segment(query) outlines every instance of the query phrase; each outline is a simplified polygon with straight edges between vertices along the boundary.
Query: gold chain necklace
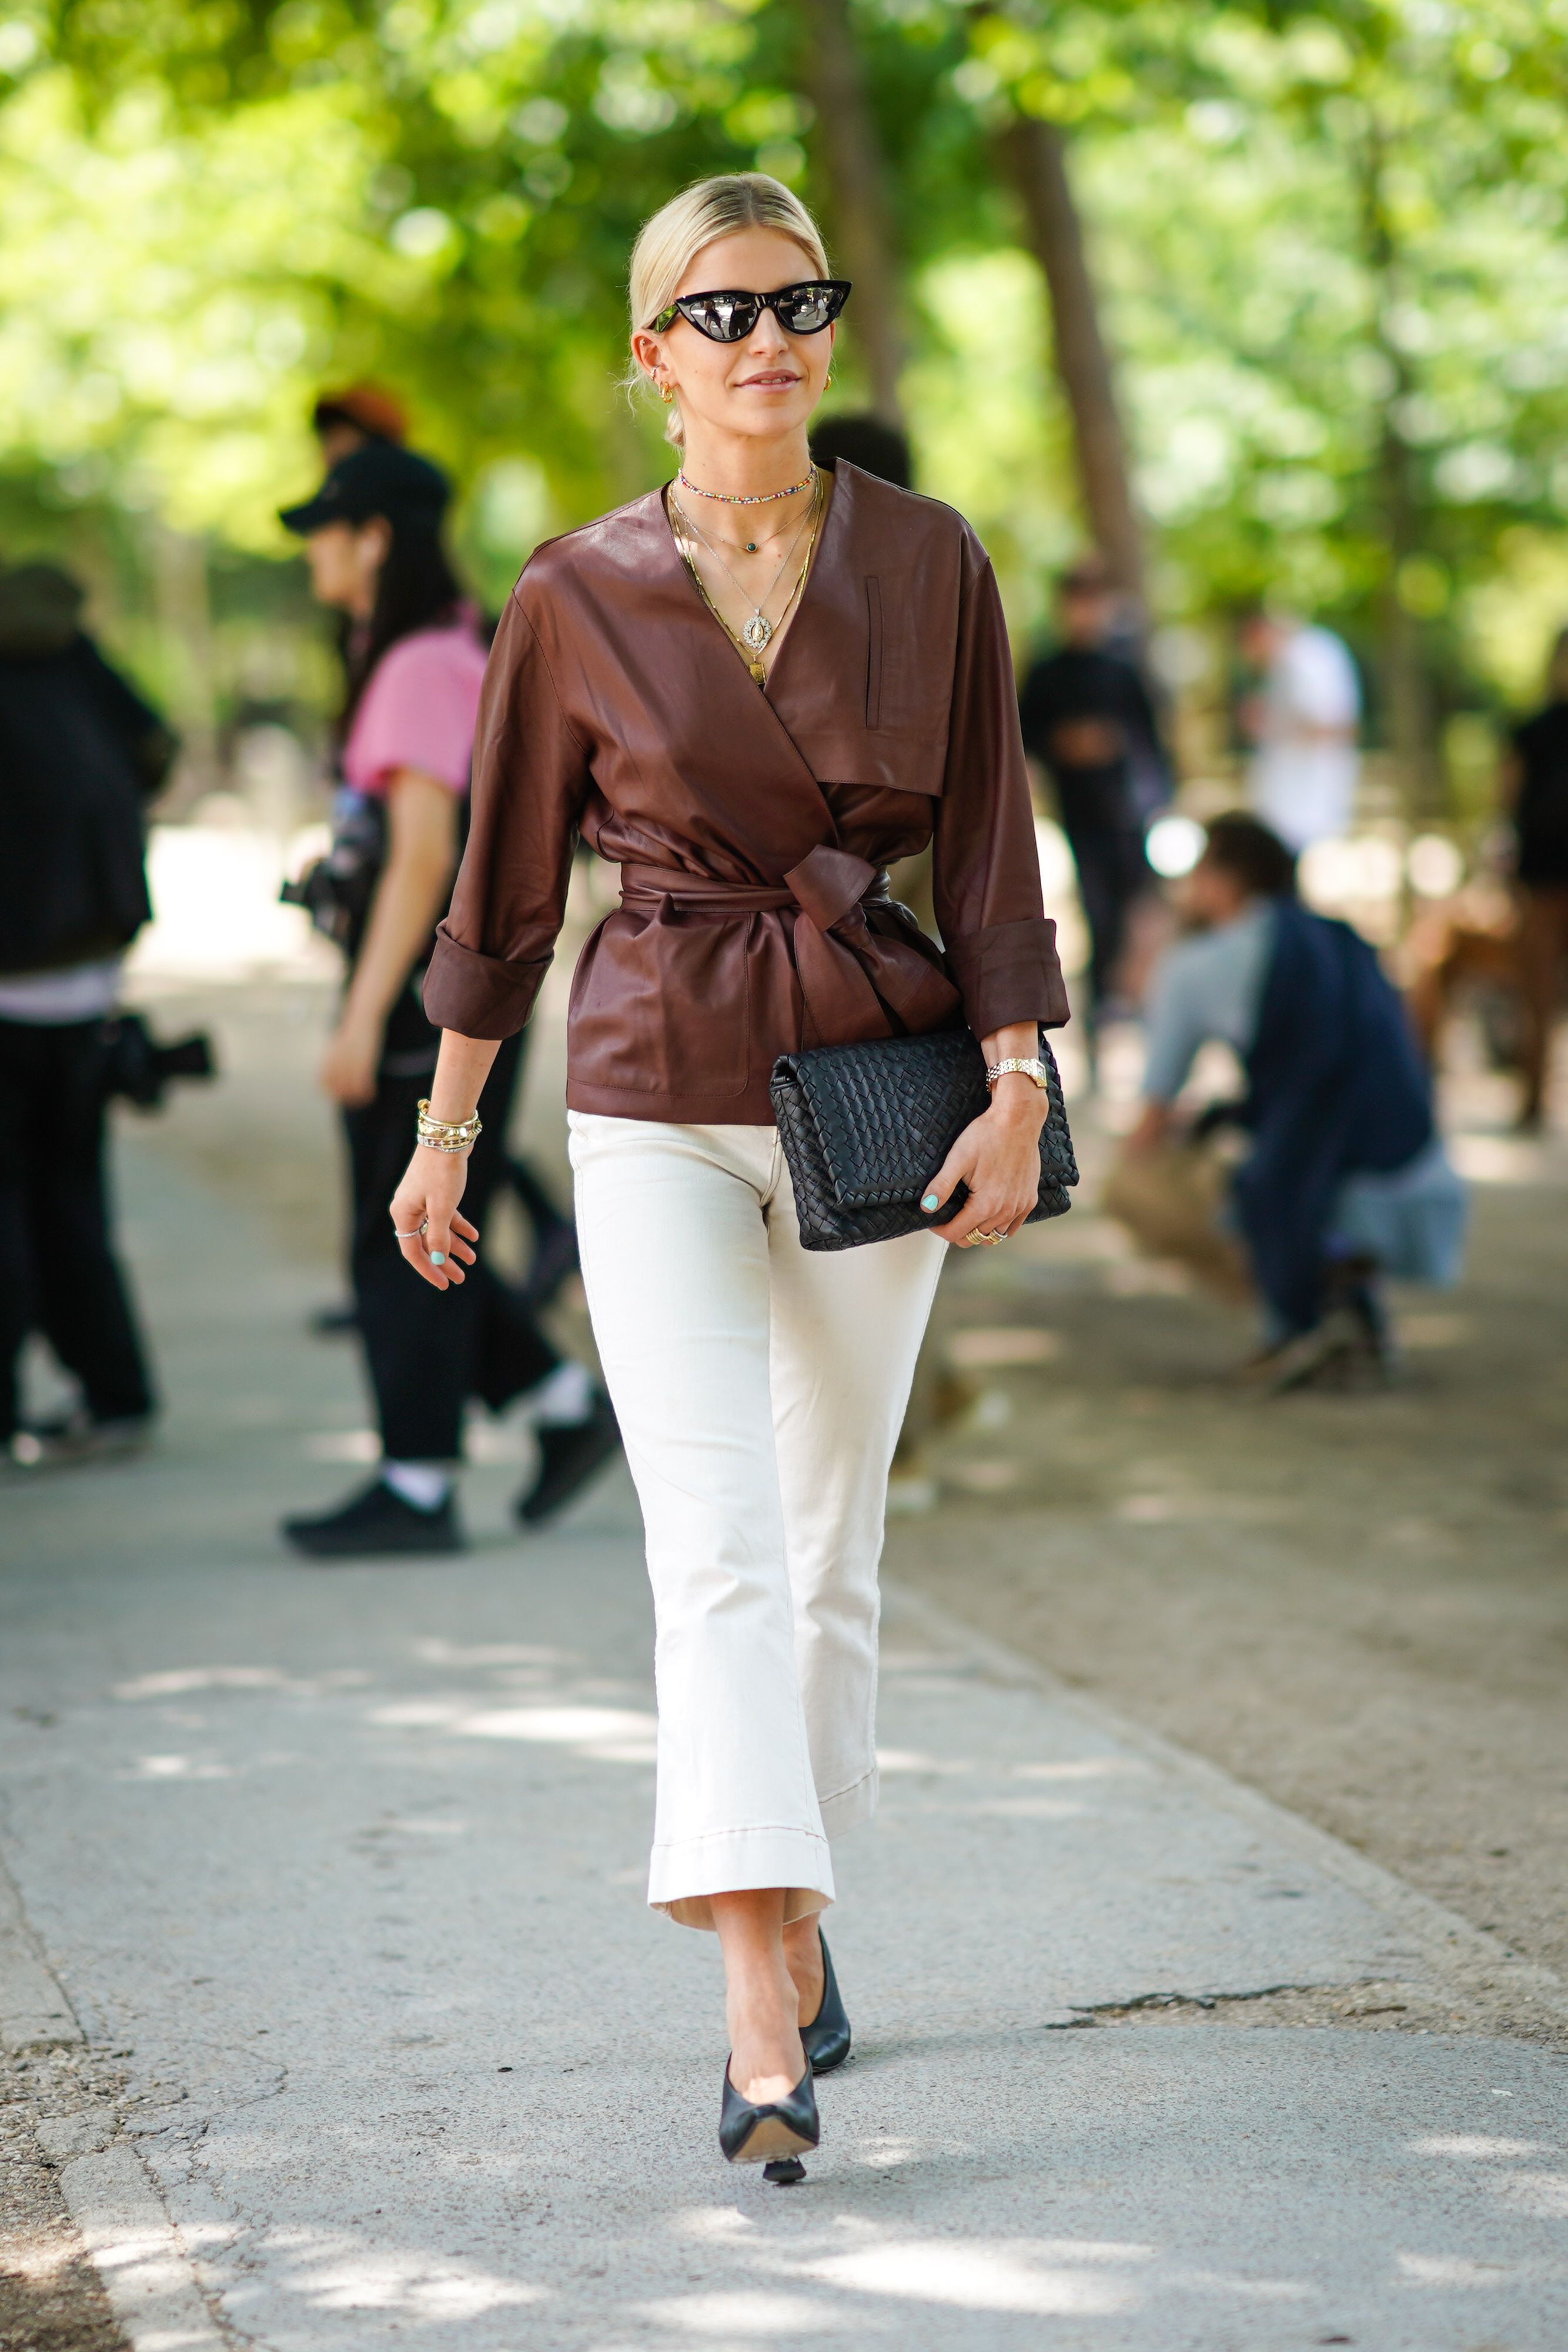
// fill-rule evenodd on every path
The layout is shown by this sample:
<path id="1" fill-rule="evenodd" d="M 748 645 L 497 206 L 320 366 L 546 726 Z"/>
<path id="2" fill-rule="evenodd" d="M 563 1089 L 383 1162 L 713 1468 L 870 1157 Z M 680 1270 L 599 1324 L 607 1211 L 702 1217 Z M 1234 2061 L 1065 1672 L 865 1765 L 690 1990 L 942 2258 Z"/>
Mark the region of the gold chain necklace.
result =
<path id="1" fill-rule="evenodd" d="M 768 622 L 758 607 L 740 634 L 734 630 L 709 592 L 692 551 L 689 539 L 677 536 L 676 546 L 701 598 L 745 662 L 753 679 L 759 687 L 766 686 L 767 670 L 759 656 L 781 629 L 802 590 L 810 566 L 826 495 L 820 477 L 810 509 L 810 531 L 801 566 L 775 624 Z M 677 501 L 672 501 L 683 524 L 690 530 L 691 523 Z"/>
<path id="2" fill-rule="evenodd" d="M 708 551 L 744 603 L 751 607 L 751 618 L 744 625 L 741 635 L 758 655 L 764 651 L 773 631 L 773 625 L 767 620 L 764 609 L 789 562 L 816 502 L 814 499 L 797 519 L 790 538 L 761 597 L 753 597 L 736 578 L 721 551 L 676 499 L 672 499 L 683 527 Z"/>

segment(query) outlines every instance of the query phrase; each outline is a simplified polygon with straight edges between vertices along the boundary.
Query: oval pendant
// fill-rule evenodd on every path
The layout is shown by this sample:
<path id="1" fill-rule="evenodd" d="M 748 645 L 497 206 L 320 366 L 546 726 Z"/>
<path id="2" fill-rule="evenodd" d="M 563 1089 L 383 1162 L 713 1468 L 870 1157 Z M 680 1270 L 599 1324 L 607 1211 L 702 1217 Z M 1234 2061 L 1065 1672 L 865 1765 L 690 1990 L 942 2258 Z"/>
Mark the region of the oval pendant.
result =
<path id="1" fill-rule="evenodd" d="M 758 611 L 745 624 L 742 634 L 745 642 L 754 651 L 759 653 L 766 648 L 773 634 L 773 625 Z"/>

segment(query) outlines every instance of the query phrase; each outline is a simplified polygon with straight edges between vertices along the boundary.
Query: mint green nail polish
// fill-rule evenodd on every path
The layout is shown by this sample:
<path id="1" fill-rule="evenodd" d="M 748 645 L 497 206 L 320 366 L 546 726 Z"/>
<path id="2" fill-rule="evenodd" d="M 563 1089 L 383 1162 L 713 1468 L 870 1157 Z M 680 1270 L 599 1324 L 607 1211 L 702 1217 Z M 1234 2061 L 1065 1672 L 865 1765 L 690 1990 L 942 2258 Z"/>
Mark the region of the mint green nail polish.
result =
<path id="1" fill-rule="evenodd" d="M 446 1261 L 445 1253 L 438 1250 L 434 1250 L 429 1253 L 429 1260 L 432 1265 L 437 1266 L 444 1265 Z"/>
<path id="2" fill-rule="evenodd" d="M 924 1212 L 930 1213 L 936 1210 L 939 1205 L 938 1196 L 934 1192 L 925 1196 L 922 1201 L 921 1205 Z"/>

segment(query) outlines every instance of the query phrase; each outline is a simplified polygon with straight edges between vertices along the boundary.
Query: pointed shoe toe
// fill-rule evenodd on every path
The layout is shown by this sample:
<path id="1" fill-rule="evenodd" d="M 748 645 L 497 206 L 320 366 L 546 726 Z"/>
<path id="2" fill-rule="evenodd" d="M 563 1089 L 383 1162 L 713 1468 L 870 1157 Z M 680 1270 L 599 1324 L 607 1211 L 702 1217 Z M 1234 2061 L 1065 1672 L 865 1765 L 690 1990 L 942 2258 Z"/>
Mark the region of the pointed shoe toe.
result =
<path id="1" fill-rule="evenodd" d="M 814 2077 L 839 2068 L 849 2055 L 852 2044 L 851 2026 L 841 1996 L 829 1948 L 824 1936 L 821 1939 L 824 1973 L 823 1993 L 815 2020 L 800 2029 L 802 2043 Z"/>
<path id="2" fill-rule="evenodd" d="M 727 2065 L 724 2081 L 719 2134 L 720 2149 L 730 2163 L 770 2163 L 796 2158 L 819 2145 L 820 2126 L 810 2061 L 802 2075 L 784 2101 L 757 2105 L 736 2091 Z"/>

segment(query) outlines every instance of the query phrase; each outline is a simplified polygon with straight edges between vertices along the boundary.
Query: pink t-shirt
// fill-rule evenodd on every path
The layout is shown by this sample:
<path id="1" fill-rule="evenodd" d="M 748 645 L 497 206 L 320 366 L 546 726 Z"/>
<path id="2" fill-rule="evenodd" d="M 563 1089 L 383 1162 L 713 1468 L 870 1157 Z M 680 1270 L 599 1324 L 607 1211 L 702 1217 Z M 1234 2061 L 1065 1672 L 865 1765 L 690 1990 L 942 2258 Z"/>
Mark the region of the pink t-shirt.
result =
<path id="1" fill-rule="evenodd" d="M 476 717 L 487 652 L 465 619 L 456 625 L 418 631 L 396 642 L 381 659 L 361 698 L 342 755 L 343 779 L 356 791 L 371 795 L 384 792 L 389 777 L 400 768 L 414 768 L 431 774 L 459 793 L 469 785 Z"/>

